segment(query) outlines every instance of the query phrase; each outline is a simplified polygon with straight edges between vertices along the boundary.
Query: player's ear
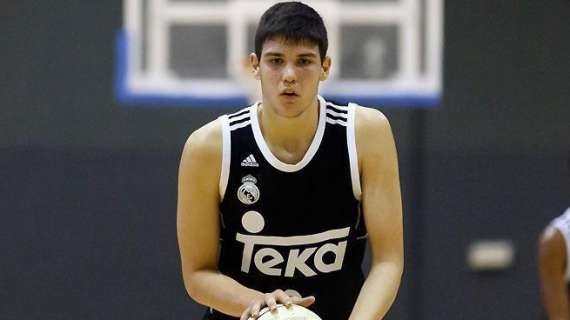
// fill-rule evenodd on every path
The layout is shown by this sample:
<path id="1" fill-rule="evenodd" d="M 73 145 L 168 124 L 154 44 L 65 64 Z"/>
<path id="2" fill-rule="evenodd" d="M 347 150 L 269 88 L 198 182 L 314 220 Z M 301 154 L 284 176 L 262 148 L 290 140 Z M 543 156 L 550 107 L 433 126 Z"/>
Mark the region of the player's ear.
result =
<path id="1" fill-rule="evenodd" d="M 255 79 L 260 80 L 259 61 L 259 60 L 257 56 L 255 53 L 251 53 L 249 56 L 251 66 L 253 70 L 253 72 Z"/>
<path id="2" fill-rule="evenodd" d="M 331 60 L 330 56 L 326 56 L 323 61 L 322 64 L 321 71 L 320 80 L 323 81 L 327 79 L 329 74 L 332 62 L 332 58 Z"/>

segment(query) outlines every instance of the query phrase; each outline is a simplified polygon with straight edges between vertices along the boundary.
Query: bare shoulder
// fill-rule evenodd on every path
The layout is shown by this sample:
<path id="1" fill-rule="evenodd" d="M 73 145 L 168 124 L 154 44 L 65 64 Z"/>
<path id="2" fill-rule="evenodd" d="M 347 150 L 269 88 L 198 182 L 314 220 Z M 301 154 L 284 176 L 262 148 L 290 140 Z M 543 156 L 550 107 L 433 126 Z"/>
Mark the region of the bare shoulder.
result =
<path id="1" fill-rule="evenodd" d="M 545 258 L 559 256 L 564 256 L 566 252 L 566 248 L 565 241 L 563 236 L 559 230 L 553 227 L 549 226 L 541 234 L 538 242 L 540 257 Z"/>
<path id="2" fill-rule="evenodd" d="M 389 122 L 386 116 L 380 111 L 376 109 L 362 106 L 357 106 L 355 110 L 355 114 L 356 126 L 357 130 L 365 130 L 363 131 L 374 130 L 389 129 Z"/>
<path id="3" fill-rule="evenodd" d="M 376 109 L 361 106 L 357 106 L 355 112 L 355 130 L 357 150 L 360 155 L 364 155 L 369 153 L 386 152 L 386 149 L 392 149 L 394 144 L 392 132 L 390 124 L 387 118 L 383 113 Z"/>
<path id="4" fill-rule="evenodd" d="M 222 150 L 222 130 L 220 120 L 216 119 L 196 130 L 190 135 L 185 144 L 182 156 L 182 162 L 187 162 L 192 159 L 201 163 L 219 164 L 221 160 Z"/>

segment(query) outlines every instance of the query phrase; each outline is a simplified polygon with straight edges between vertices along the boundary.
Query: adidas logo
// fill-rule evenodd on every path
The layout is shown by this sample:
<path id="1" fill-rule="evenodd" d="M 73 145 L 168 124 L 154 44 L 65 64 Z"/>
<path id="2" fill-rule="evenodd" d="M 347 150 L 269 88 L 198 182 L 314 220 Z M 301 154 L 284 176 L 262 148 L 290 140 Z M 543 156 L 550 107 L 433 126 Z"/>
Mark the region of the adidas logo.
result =
<path id="1" fill-rule="evenodd" d="M 251 154 L 241 162 L 241 166 L 244 167 L 259 167 L 259 165 L 252 154 Z"/>

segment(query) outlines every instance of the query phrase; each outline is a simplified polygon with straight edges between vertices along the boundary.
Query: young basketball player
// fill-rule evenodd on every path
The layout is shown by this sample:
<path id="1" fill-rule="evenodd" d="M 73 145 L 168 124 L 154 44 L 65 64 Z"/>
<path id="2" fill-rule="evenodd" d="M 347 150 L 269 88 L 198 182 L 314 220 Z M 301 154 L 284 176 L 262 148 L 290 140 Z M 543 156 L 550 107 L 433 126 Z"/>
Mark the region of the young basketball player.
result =
<path id="1" fill-rule="evenodd" d="M 566 320 L 570 319 L 569 289 L 570 273 L 570 207 L 563 214 L 552 221 L 546 228 L 539 241 L 539 272 L 541 284 L 541 290 L 543 303 L 549 320 Z M 569 174 L 570 172 L 570 153 L 567 164 Z"/>
<path id="2" fill-rule="evenodd" d="M 308 306 L 325 320 L 377 320 L 385 315 L 396 297 L 403 270 L 403 242 L 402 211 L 396 149 L 388 120 L 379 111 L 354 105 L 340 106 L 328 102 L 318 95 L 319 83 L 327 78 L 332 64 L 331 58 L 326 55 L 328 44 L 326 29 L 319 14 L 311 8 L 298 2 L 278 3 L 266 11 L 260 20 L 255 39 L 255 51 L 250 57 L 256 79 L 261 81 L 262 101 L 235 113 L 223 116 L 192 133 L 183 151 L 179 171 L 178 234 L 184 281 L 189 295 L 197 302 L 209 307 L 204 319 L 255 319 L 264 305 L 274 309 L 277 304 Z M 371 247 L 372 259 L 370 273 L 364 277 L 361 266 L 367 239 Z"/>

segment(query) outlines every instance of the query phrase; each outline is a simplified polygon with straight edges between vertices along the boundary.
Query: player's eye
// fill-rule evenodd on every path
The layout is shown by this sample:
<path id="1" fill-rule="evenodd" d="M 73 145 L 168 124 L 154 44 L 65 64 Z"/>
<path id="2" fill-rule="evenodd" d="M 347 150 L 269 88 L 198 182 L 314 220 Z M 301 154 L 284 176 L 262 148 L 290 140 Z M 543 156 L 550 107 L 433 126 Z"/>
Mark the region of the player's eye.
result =
<path id="1" fill-rule="evenodd" d="M 268 61 L 272 64 L 275 65 L 279 65 L 283 63 L 283 59 L 279 58 L 272 58 Z"/>
<path id="2" fill-rule="evenodd" d="M 298 63 L 303 66 L 308 65 L 312 63 L 313 62 L 309 59 L 301 58 L 303 59 L 300 59 Z"/>

